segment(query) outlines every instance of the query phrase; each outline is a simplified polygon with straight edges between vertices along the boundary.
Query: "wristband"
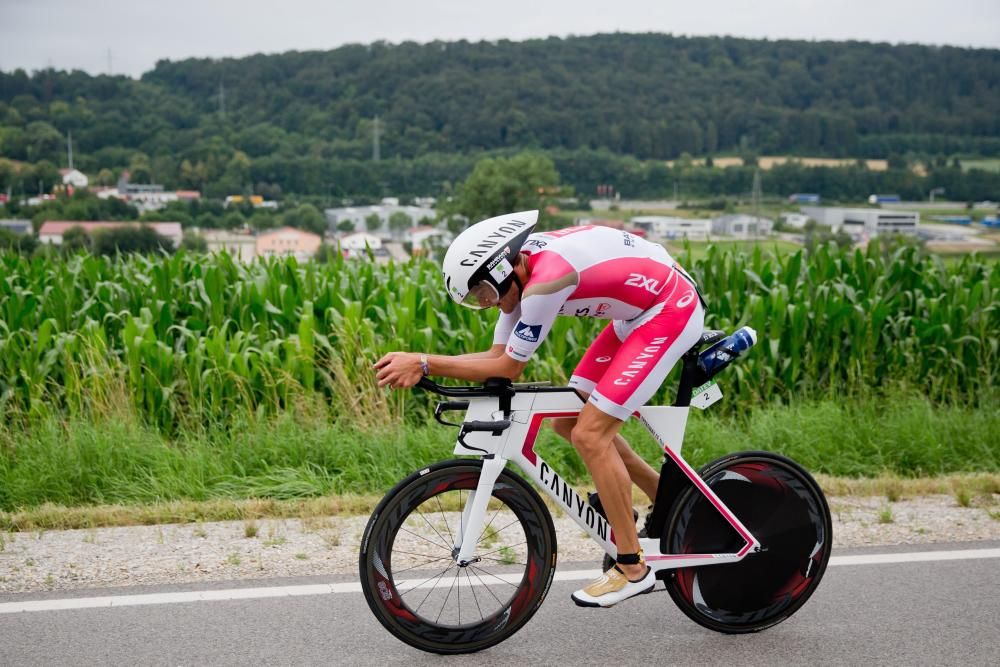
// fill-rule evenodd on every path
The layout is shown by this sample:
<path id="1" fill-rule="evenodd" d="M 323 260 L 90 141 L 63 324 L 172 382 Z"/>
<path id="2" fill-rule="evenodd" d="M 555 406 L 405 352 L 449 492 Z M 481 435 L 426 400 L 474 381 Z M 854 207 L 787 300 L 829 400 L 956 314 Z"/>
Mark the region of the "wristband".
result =
<path id="1" fill-rule="evenodd" d="M 429 371 L 428 354 L 420 354 L 420 365 L 422 373 L 425 377 L 429 375 Z"/>

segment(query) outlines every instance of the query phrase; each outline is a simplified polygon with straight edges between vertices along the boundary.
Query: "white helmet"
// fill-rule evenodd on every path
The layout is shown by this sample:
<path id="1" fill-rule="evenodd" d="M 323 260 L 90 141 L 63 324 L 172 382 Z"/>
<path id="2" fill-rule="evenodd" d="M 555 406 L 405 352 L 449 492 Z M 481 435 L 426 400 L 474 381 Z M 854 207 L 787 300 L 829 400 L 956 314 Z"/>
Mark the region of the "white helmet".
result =
<path id="1" fill-rule="evenodd" d="M 473 308 L 482 308 L 495 305 L 507 291 L 514 280 L 513 264 L 522 245 L 537 223 L 538 211 L 533 210 L 498 216 L 476 223 L 461 233 L 450 245 L 443 260 L 442 270 L 448 295 L 458 304 Z"/>

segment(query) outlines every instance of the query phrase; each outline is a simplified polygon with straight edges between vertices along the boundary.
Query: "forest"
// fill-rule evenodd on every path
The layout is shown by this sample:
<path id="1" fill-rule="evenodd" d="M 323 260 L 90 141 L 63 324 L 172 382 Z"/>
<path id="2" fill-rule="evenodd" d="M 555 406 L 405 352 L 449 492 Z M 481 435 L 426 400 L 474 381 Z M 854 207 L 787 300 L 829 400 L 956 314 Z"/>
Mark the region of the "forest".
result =
<path id="1" fill-rule="evenodd" d="M 551 155 L 564 182 L 586 193 L 599 183 L 618 182 L 632 196 L 658 194 L 683 179 L 693 193 L 745 186 L 753 170 L 702 170 L 705 174 L 656 178 L 651 188 L 643 179 L 666 168 L 661 161 L 689 155 L 739 155 L 748 159 L 767 154 L 890 159 L 899 174 L 878 176 L 859 169 L 799 169 L 794 179 L 807 189 L 821 191 L 832 181 L 868 179 L 872 190 L 886 188 L 925 190 L 935 184 L 906 176 L 906 165 L 918 162 L 940 169 L 958 197 L 986 197 L 998 187 L 992 174 L 963 178 L 954 156 L 1000 156 L 1000 51 L 854 42 L 777 41 L 647 34 L 609 34 L 583 37 L 487 42 L 382 43 L 231 59 L 162 61 L 139 79 L 53 70 L 0 72 L 0 167 L 0 189 L 33 192 L 65 162 L 67 132 L 72 134 L 76 166 L 109 185 L 127 167 L 133 180 L 201 190 L 210 196 L 252 191 L 275 197 L 290 193 L 332 196 L 445 193 L 467 176 L 478 157 L 536 149 Z M 373 137 L 377 132 L 380 160 L 373 160 Z M 833 191 L 863 189 L 857 186 L 831 186 Z M 23 162 L 36 170 L 26 177 Z"/>

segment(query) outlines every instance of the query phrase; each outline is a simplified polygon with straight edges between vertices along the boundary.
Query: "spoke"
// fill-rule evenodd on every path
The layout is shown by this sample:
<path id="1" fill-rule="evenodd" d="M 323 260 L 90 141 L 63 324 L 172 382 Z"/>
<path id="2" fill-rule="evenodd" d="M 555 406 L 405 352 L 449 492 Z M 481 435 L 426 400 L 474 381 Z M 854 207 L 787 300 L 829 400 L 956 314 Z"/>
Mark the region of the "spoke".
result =
<path id="1" fill-rule="evenodd" d="M 446 517 L 442 506 L 440 502 L 440 494 L 434 497 L 441 515 L 450 538 L 451 538 L 451 543 L 455 546 L 455 540 Z"/>
<path id="2" fill-rule="evenodd" d="M 478 598 L 475 591 L 475 587 L 472 582 L 468 569 L 466 569 L 467 581 L 468 579 L 470 589 L 474 598 L 474 601 L 477 607 L 477 610 L 480 615 L 481 622 L 484 618 L 484 617 L 480 606 L 478 602 Z"/>
<path id="3" fill-rule="evenodd" d="M 484 574 L 510 586 L 516 589 L 520 587 L 516 584 L 511 583 L 487 571 L 480 568 L 476 568 L 470 565 L 473 569 L 479 572 L 483 572 Z"/>
<path id="4" fill-rule="evenodd" d="M 499 599 L 486 582 L 484 582 L 480 576 L 474 572 L 473 573 L 477 578 L 482 586 L 494 597 L 499 605 L 503 606 L 503 602 Z M 470 569 L 472 569 L 470 565 Z"/>
<path id="5" fill-rule="evenodd" d="M 430 522 L 423 513 L 421 513 L 419 509 L 415 509 L 417 513 L 438 536 L 441 540 L 443 542 L 447 545 L 447 541 L 441 534 Z"/>
<path id="6" fill-rule="evenodd" d="M 479 558 L 484 558 L 488 560 L 495 561 L 502 564 L 509 565 L 527 565 L 527 562 L 513 561 L 506 561 L 502 559 L 487 557 L 489 556 L 476 556 Z"/>
<path id="7" fill-rule="evenodd" d="M 446 560 L 451 560 L 450 556 L 446 557 L 438 558 L 423 562 L 413 566 L 398 570 L 393 569 L 393 575 L 401 574 L 401 573 L 421 567 L 437 561 Z"/>
<path id="8" fill-rule="evenodd" d="M 432 555 L 406 551 L 393 549 L 392 554 L 402 554 L 423 557 L 432 559 L 436 559 L 436 557 Z"/>
<path id="9" fill-rule="evenodd" d="M 520 520 L 516 518 L 514 520 L 506 525 L 502 528 L 494 532 L 494 535 L 498 535 L 504 530 L 515 524 L 519 524 Z M 478 541 L 480 542 L 483 540 L 481 539 Z M 485 529 L 484 534 L 485 536 Z"/>
<path id="10" fill-rule="evenodd" d="M 460 580 L 461 568 L 456 568 L 456 579 L 458 583 L 458 588 L 456 592 L 458 604 L 458 624 L 461 625 L 461 602 L 460 595 L 461 585 Z"/>
<path id="11" fill-rule="evenodd" d="M 433 579 L 438 578 L 450 569 L 453 564 L 448 564 L 450 565 L 438 575 L 433 575 L 421 583 L 417 584 L 410 588 L 405 591 L 400 591 L 399 593 L 401 597 L 404 595 L 417 589 L 431 581 Z"/>
<path id="12" fill-rule="evenodd" d="M 435 619 L 435 624 L 438 623 L 449 598 L 450 600 L 450 595 L 455 586 L 455 582 L 459 573 L 456 567 L 456 578 L 452 580 L 452 583 L 444 600 L 437 616 Z"/>
<path id="13" fill-rule="evenodd" d="M 526 541 L 521 541 L 523 542 L 512 545 L 505 545 L 493 551 L 483 554 L 479 554 L 475 557 L 481 558 L 497 553 L 501 551 L 505 548 L 509 548 L 512 549 L 519 546 L 523 545 L 527 543 Z"/>
<path id="14" fill-rule="evenodd" d="M 417 607 L 414 611 L 415 614 L 419 612 L 420 607 L 424 604 L 436 588 L 437 584 L 440 580 L 450 569 L 454 565 L 452 564 L 444 571 L 438 576 L 425 597 Z"/>
<path id="15" fill-rule="evenodd" d="M 444 549 L 450 553 L 452 548 L 443 545 L 439 543 L 433 541 L 419 534 L 409 530 L 401 525 L 400 530 L 408 533 L 431 544 L 440 549 Z"/>
<path id="16" fill-rule="evenodd" d="M 478 539 L 477 544 L 482 541 L 486 533 L 501 510 L 502 506 L 497 509 L 487 525 L 485 526 Z"/>

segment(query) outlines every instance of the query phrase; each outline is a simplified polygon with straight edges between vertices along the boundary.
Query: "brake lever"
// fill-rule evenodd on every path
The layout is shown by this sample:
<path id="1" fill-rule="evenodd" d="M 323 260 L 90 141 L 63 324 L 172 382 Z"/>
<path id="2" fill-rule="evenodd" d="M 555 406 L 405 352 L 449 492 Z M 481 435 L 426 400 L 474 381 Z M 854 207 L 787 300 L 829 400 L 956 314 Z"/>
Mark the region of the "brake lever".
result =
<path id="1" fill-rule="evenodd" d="M 440 423 L 447 426 L 460 427 L 460 424 L 447 421 L 441 418 L 442 412 L 457 410 L 464 410 L 468 409 L 469 401 L 443 401 L 437 403 L 435 408 L 434 415 L 435 419 Z"/>

